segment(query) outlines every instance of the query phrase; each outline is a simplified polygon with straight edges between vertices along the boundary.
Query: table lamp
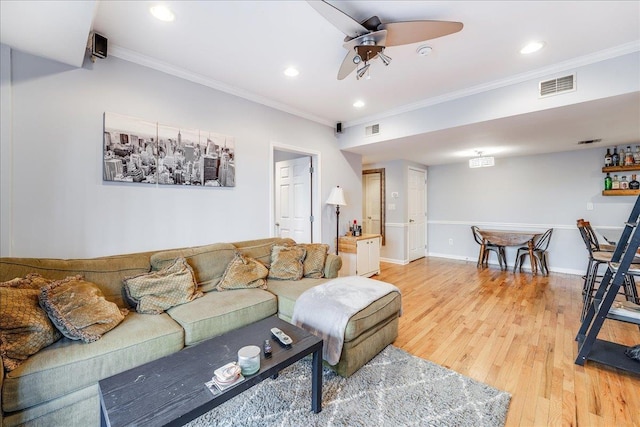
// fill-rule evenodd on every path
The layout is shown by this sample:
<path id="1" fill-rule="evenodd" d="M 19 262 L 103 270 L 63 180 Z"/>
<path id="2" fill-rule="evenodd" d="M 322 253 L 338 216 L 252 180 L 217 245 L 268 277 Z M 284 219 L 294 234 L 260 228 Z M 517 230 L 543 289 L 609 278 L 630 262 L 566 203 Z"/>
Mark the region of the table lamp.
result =
<path id="1" fill-rule="evenodd" d="M 346 201 L 345 201 L 343 189 L 338 186 L 331 190 L 329 197 L 325 203 L 336 206 L 336 215 L 337 219 L 336 226 L 336 255 L 338 255 L 339 228 L 339 220 L 340 206 L 346 206 Z"/>

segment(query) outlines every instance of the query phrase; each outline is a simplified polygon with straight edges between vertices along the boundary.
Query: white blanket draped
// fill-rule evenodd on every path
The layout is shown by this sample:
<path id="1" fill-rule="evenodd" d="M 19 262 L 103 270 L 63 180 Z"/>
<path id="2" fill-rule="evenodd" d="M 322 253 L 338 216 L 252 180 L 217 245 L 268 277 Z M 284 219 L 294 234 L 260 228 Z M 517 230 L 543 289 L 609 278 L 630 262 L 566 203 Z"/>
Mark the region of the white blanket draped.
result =
<path id="1" fill-rule="evenodd" d="M 347 323 L 352 316 L 380 298 L 392 292 L 401 292 L 398 288 L 388 283 L 358 276 L 349 276 L 334 279 L 321 285 L 316 286 L 302 293 L 295 303 L 292 323 L 323 339 L 323 358 L 331 365 L 336 365 L 339 361 L 344 341 L 344 336 Z"/>

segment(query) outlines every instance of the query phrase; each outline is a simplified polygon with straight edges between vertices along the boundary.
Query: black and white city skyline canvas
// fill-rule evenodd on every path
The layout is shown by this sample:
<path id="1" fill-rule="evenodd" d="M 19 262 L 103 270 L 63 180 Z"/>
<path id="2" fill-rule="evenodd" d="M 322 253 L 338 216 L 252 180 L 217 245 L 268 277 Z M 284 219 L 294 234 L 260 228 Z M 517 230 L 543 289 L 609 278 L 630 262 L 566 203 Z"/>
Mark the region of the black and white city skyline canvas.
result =
<path id="1" fill-rule="evenodd" d="M 115 113 L 104 112 L 104 138 L 103 149 L 104 157 L 103 180 L 115 182 L 172 185 L 219 187 L 235 187 L 235 137 L 194 129 L 178 128 Z"/>

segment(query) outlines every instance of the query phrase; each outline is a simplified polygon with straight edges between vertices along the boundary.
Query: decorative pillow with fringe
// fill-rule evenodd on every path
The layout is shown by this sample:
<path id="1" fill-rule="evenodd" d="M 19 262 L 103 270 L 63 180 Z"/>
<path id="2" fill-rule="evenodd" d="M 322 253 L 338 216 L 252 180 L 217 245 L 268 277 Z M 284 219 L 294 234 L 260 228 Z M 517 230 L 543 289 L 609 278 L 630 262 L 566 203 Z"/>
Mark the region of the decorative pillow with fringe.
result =
<path id="1" fill-rule="evenodd" d="M 281 246 L 277 245 L 272 247 L 271 260 L 268 277 L 269 279 L 288 280 L 299 280 L 303 277 L 304 271 L 303 262 L 306 252 L 305 248 L 300 246 Z"/>
<path id="2" fill-rule="evenodd" d="M 54 282 L 42 288 L 39 298 L 40 305 L 46 312 L 53 323 L 64 336 L 73 340 L 80 340 L 86 343 L 94 342 L 102 337 L 102 335 L 114 328 L 122 321 L 129 311 L 125 309 L 120 310 L 115 303 L 106 300 L 103 294 L 96 284 L 84 280 L 83 276 L 78 275 Z"/>
<path id="3" fill-rule="evenodd" d="M 6 282 L 0 283 L 0 355 L 5 371 L 13 371 L 30 356 L 59 340 L 62 336 L 52 323 L 43 309 L 39 306 L 38 297 L 40 293 L 40 286 L 49 281 L 36 274 L 23 278 L 19 278 Z"/>
<path id="4" fill-rule="evenodd" d="M 203 296 L 203 293 L 197 290 L 197 284 L 194 272 L 185 258 L 177 258 L 174 262 L 161 270 L 130 277 L 123 279 L 123 297 L 137 312 L 145 314 L 159 314 L 172 307 L 186 303 Z"/>
<path id="5" fill-rule="evenodd" d="M 239 289 L 256 288 L 265 289 L 267 288 L 265 279 L 270 271 L 262 263 L 252 258 L 244 256 L 240 253 L 236 253 L 235 257 L 229 264 L 222 278 L 215 289 L 221 291 Z"/>
<path id="6" fill-rule="evenodd" d="M 297 246 L 303 247 L 306 252 L 303 263 L 303 277 L 310 278 L 320 278 L 324 277 L 324 268 L 329 248 L 330 245 L 318 243 L 304 243 Z"/>

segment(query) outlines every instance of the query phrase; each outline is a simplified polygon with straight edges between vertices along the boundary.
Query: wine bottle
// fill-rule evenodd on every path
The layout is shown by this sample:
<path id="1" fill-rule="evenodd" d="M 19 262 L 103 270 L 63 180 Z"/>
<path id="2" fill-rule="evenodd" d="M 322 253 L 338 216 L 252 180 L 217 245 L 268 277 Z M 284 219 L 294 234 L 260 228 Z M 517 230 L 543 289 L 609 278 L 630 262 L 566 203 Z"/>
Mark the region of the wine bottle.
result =
<path id="1" fill-rule="evenodd" d="M 607 150 L 606 154 L 604 158 L 604 166 L 607 167 L 612 166 L 612 158 L 609 147 Z"/>
<path id="2" fill-rule="evenodd" d="M 635 190 L 640 189 L 640 182 L 638 182 L 636 178 L 636 174 L 632 174 L 631 176 L 632 180 L 629 183 L 629 189 L 631 189 Z"/>
<path id="3" fill-rule="evenodd" d="M 636 145 L 635 151 L 634 154 L 634 163 L 636 164 L 640 164 L 640 145 Z"/>
<path id="4" fill-rule="evenodd" d="M 617 151 L 617 147 L 614 147 L 614 150 L 612 156 L 612 166 L 618 166 L 619 162 L 619 155 Z"/>
<path id="5" fill-rule="evenodd" d="M 607 190 L 611 190 L 612 188 L 612 179 L 609 172 L 607 174 L 604 180 L 604 189 Z"/>

